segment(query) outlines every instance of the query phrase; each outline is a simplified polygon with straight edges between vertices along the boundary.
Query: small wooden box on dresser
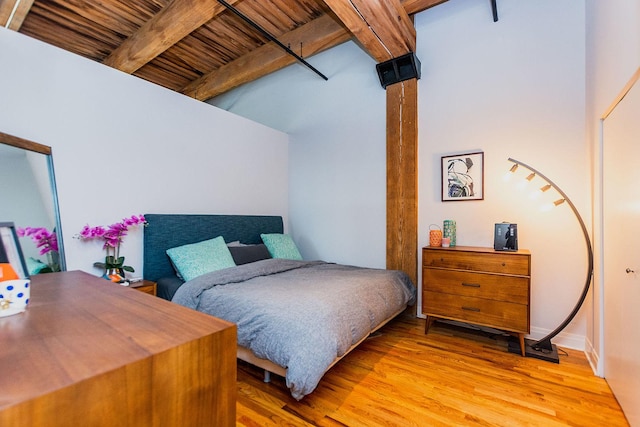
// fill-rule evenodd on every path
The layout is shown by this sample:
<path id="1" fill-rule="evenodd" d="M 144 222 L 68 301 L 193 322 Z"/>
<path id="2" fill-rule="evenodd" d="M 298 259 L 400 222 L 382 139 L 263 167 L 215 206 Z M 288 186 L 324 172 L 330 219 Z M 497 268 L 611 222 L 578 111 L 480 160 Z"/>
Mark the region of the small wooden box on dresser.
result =
<path id="1" fill-rule="evenodd" d="M 510 252 L 496 251 L 492 248 L 459 246 L 450 248 L 436 247 L 423 247 L 422 312 L 426 316 L 425 335 L 435 318 L 440 318 L 475 324 L 502 330 L 518 337 L 522 356 L 525 355 L 524 335 L 530 332 L 530 285 L 531 257 L 528 249 Z"/>
<path id="2" fill-rule="evenodd" d="M 157 283 L 149 280 L 141 280 L 139 281 L 130 283 L 129 287 L 148 294 L 155 296 L 157 295 Z"/>

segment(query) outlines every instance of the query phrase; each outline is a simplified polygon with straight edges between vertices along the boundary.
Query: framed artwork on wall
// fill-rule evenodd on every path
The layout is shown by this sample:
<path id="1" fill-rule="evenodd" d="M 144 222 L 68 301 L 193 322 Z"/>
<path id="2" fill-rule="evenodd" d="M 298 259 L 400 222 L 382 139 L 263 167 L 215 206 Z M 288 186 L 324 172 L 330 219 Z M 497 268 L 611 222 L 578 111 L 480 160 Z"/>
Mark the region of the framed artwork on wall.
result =
<path id="1" fill-rule="evenodd" d="M 451 201 L 484 200 L 484 152 L 474 152 L 462 154 L 441 157 L 441 173 L 442 201 Z"/>

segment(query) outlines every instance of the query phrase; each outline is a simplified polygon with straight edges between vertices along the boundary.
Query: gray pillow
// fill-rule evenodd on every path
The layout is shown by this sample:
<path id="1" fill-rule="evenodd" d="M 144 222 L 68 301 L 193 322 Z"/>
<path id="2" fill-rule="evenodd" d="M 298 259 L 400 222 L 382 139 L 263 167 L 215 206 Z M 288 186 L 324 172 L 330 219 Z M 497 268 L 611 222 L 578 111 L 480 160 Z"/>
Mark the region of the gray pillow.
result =
<path id="1" fill-rule="evenodd" d="M 233 246 L 229 246 L 229 250 L 231 254 L 236 265 L 240 265 L 258 261 L 272 258 L 265 244 L 257 244 L 255 245 Z"/>

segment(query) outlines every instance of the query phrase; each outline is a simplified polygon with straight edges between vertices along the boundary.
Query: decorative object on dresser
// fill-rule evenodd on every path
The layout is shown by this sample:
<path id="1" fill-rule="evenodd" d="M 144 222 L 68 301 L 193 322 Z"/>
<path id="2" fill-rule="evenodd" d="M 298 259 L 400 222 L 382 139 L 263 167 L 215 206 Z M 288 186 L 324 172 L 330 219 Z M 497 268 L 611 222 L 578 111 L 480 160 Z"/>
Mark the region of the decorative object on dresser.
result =
<path id="1" fill-rule="evenodd" d="M 8 316 L 24 312 L 30 300 L 30 280 L 15 228 L 13 222 L 0 222 L 0 317 Z"/>
<path id="2" fill-rule="evenodd" d="M 32 289 L 33 301 L 27 311 L 19 315 L 0 319 L 0 366 L 6 367 L 0 377 L 0 426 L 60 427 L 71 425 L 150 426 L 235 426 L 236 394 L 236 325 L 109 282 L 83 272 L 75 271 L 34 276 Z"/>
<path id="3" fill-rule="evenodd" d="M 518 251 L 518 243 L 517 224 L 506 222 L 496 223 L 494 227 L 494 249 L 498 251 Z"/>
<path id="4" fill-rule="evenodd" d="M 538 177 L 543 180 L 543 185 L 539 188 L 539 192 L 545 192 L 552 188 L 561 196 L 547 207 L 550 209 L 556 207 L 566 202 L 570 207 L 580 226 L 584 237 L 587 254 L 587 269 L 585 282 L 580 296 L 574 307 L 567 317 L 551 332 L 544 337 L 536 341 L 531 340 L 527 340 L 526 345 L 526 356 L 553 362 L 559 363 L 559 358 L 556 346 L 550 340 L 560 333 L 571 322 L 578 312 L 585 300 L 588 293 L 593 273 L 593 267 L 594 263 L 592 246 L 586 226 L 576 207 L 569 198 L 554 182 L 537 170 L 530 166 L 512 158 L 507 159 L 513 163 L 509 171 L 508 176 L 514 175 L 520 165 L 528 171 L 525 180 L 531 182 Z M 510 345 L 510 351 L 515 351 L 514 347 Z"/>
<path id="5" fill-rule="evenodd" d="M 144 215 L 132 215 L 131 217 L 125 218 L 120 222 L 112 224 L 107 227 L 99 226 L 92 227 L 85 225 L 76 237 L 83 240 L 88 240 L 96 238 L 104 239 L 103 249 L 107 250 L 104 262 L 97 262 L 93 265 L 104 270 L 103 278 L 110 280 L 117 283 L 126 283 L 125 272 L 135 272 L 133 267 L 124 265 L 125 256 L 120 256 L 120 247 L 124 238 L 127 234 L 129 227 L 140 225 L 146 226 L 146 221 Z"/>
<path id="6" fill-rule="evenodd" d="M 449 238 L 449 246 L 454 248 L 457 244 L 456 220 L 443 220 L 443 238 Z"/>
<path id="7" fill-rule="evenodd" d="M 529 250 L 521 250 L 514 252 L 497 252 L 491 248 L 459 246 L 453 248 L 423 247 L 422 306 L 422 313 L 426 315 L 425 334 L 436 318 L 460 321 L 503 330 L 518 337 L 521 355 L 525 357 L 525 342 L 524 335 L 530 332 L 530 281 L 531 263 Z"/>
<path id="8" fill-rule="evenodd" d="M 439 226 L 432 223 L 429 227 L 429 245 L 432 247 L 438 247 L 442 245 L 442 232 Z"/>

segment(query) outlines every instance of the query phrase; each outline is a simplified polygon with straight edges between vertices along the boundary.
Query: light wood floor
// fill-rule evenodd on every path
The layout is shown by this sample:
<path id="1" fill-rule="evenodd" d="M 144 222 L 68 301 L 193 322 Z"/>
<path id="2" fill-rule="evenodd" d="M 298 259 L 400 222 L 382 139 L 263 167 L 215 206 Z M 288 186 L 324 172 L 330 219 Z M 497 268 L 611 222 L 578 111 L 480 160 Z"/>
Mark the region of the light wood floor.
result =
<path id="1" fill-rule="evenodd" d="M 262 381 L 262 371 L 239 361 L 238 378 L 237 425 L 244 426 L 566 426 L 628 426 L 627 421 L 604 379 L 595 377 L 582 352 L 562 349 L 559 364 L 519 356 L 506 351 L 506 338 L 468 330 L 436 322 L 427 335 L 423 334 L 424 320 L 408 315 L 402 315 L 383 328 L 378 335 L 367 340 L 325 374 L 317 389 L 299 402 L 291 397 L 281 377 L 273 376 L 270 385 Z"/>

